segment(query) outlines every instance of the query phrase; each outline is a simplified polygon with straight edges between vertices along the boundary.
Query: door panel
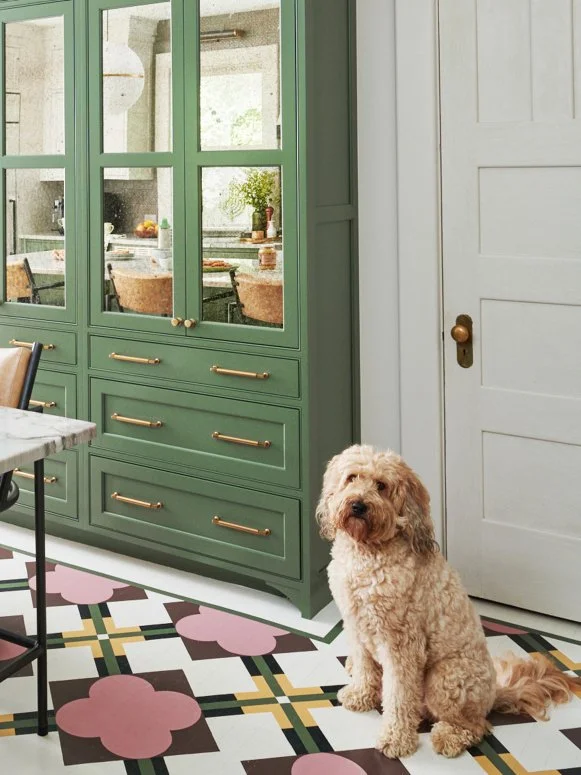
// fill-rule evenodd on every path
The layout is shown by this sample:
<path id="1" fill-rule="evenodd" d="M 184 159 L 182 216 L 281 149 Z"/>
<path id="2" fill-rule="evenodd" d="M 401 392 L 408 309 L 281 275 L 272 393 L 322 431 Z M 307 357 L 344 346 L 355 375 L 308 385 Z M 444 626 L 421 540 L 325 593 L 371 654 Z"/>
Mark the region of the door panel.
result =
<path id="1" fill-rule="evenodd" d="M 581 42 L 579 20 L 565 0 L 549 3 L 532 0 L 478 0 L 473 3 L 440 0 L 444 299 L 445 321 L 447 516 L 449 557 L 474 595 L 565 617 L 580 619 L 575 590 L 581 580 L 578 559 L 581 548 L 581 485 L 578 473 L 581 456 L 581 194 L 581 127 L 574 119 L 579 111 L 579 59 L 572 56 L 572 44 Z M 448 335 L 459 313 L 473 317 L 473 365 L 465 370 L 457 364 L 456 345 Z"/>

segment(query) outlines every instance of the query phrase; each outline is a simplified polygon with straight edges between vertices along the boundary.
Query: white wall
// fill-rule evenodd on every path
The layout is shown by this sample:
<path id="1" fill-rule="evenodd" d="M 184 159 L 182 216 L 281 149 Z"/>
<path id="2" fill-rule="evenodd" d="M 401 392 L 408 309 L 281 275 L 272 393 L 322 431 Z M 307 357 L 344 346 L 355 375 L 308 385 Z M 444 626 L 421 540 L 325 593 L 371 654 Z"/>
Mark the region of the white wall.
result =
<path id="1" fill-rule="evenodd" d="M 398 274 L 396 96 L 395 0 L 357 0 L 358 86 L 359 199 L 360 303 L 362 396 L 361 400 L 362 440 L 382 448 L 391 448 L 401 452 Z"/>

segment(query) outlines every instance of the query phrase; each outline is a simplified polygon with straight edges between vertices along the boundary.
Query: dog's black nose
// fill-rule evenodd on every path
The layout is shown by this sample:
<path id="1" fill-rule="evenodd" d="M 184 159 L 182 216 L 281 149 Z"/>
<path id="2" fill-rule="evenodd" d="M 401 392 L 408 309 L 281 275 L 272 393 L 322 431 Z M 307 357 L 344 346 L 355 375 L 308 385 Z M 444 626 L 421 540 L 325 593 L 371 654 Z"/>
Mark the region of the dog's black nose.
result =
<path id="1" fill-rule="evenodd" d="M 354 501 L 351 507 L 352 513 L 356 516 L 363 516 L 367 511 L 367 506 L 364 502 L 360 501 Z"/>

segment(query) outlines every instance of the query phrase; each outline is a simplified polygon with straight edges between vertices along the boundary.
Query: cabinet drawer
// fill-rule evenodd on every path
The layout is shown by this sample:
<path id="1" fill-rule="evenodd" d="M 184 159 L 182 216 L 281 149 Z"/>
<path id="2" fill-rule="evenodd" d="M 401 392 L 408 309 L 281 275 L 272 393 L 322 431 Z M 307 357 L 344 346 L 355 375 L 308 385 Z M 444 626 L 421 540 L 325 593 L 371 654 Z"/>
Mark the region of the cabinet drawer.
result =
<path id="1" fill-rule="evenodd" d="M 148 379 L 162 379 L 174 381 L 199 383 L 204 385 L 236 389 L 258 393 L 294 397 L 299 397 L 299 361 L 266 356 L 181 347 L 176 346 L 93 336 L 91 340 L 91 368 Z"/>
<path id="2" fill-rule="evenodd" d="M 100 434 L 95 444 L 126 453 L 230 475 L 290 486 L 299 486 L 299 410 L 225 398 L 91 379 L 91 404 L 92 420 L 98 424 Z"/>
<path id="3" fill-rule="evenodd" d="M 206 558 L 211 557 L 245 566 L 296 578 L 300 576 L 300 503 L 296 500 L 223 484 L 218 486 L 213 482 L 91 456 L 91 524 L 108 530 L 153 542 L 157 545 L 194 552 Z"/>
<path id="4" fill-rule="evenodd" d="M 65 374 L 44 370 L 39 370 L 34 385 L 31 402 L 31 406 L 42 404 L 43 408 L 43 413 L 76 418 L 76 376 L 69 374 Z"/>
<path id="5" fill-rule="evenodd" d="M 0 347 L 8 347 L 14 342 L 22 342 L 31 343 L 38 340 L 50 348 L 43 351 L 40 362 L 40 368 L 54 363 L 74 365 L 76 361 L 76 334 L 69 332 L 57 331 L 35 327 L 31 328 L 9 324 L 0 326 Z"/>
<path id="6" fill-rule="evenodd" d="M 46 458 L 45 463 L 45 494 L 46 510 L 71 519 L 78 520 L 77 495 L 78 460 L 76 451 L 68 450 Z M 19 503 L 34 508 L 34 482 L 32 477 L 34 469 L 33 464 L 16 470 L 14 474 L 14 479 L 20 490 Z"/>

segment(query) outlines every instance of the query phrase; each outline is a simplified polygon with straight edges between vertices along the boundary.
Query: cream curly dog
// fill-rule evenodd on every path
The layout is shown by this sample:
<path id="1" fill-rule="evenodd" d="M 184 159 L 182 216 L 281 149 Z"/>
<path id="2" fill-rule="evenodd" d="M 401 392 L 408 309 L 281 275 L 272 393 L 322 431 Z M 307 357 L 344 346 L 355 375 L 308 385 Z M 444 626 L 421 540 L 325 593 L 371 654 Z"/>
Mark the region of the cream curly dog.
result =
<path id="1" fill-rule="evenodd" d="M 317 515 L 324 538 L 334 541 L 328 573 L 331 590 L 341 612 L 351 652 L 348 665 L 352 682 L 339 691 L 338 700 L 350 711 L 367 711 L 383 705 L 382 725 L 377 748 L 390 758 L 410 756 L 418 747 L 418 727 L 423 716 L 435 721 L 430 738 L 436 752 L 452 757 L 458 755 L 481 739 L 490 728 L 486 717 L 492 709 L 510 713 L 526 712 L 537 718 L 545 718 L 549 704 L 567 702 L 581 687 L 581 680 L 562 673 L 547 660 L 508 658 L 493 662 L 487 650 L 484 633 L 457 573 L 446 563 L 435 542 L 428 493 L 414 472 L 394 452 L 378 452 L 368 446 L 354 446 L 332 459 L 327 468 Z"/>

